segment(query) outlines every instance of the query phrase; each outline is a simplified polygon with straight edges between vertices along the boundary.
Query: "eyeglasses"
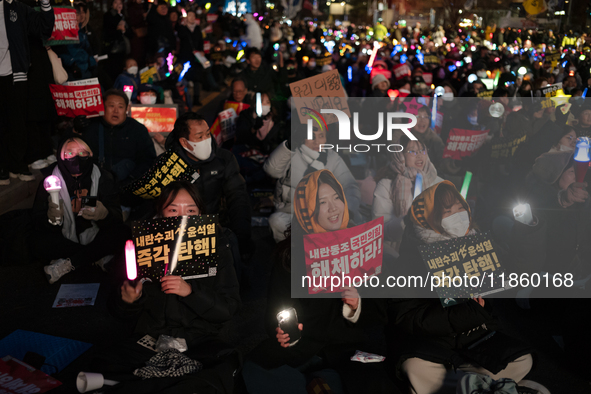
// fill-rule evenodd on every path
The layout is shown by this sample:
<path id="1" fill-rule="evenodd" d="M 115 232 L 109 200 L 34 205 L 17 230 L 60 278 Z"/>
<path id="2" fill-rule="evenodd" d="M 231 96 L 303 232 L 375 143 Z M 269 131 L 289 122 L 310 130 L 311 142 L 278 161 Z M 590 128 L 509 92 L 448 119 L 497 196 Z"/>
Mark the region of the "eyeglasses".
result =
<path id="1" fill-rule="evenodd" d="M 416 116 L 417 119 L 430 119 L 430 116 L 424 115 L 419 115 L 421 116 Z"/>
<path id="2" fill-rule="evenodd" d="M 87 157 L 91 154 L 87 151 L 85 150 L 81 150 L 77 152 L 67 151 L 69 152 L 64 152 L 64 156 L 66 159 L 70 159 L 76 156 L 85 157 Z"/>
<path id="3" fill-rule="evenodd" d="M 414 151 L 410 150 L 406 153 L 413 155 L 413 156 L 417 156 L 419 154 L 423 155 L 427 155 L 427 151 L 426 150 Z"/>

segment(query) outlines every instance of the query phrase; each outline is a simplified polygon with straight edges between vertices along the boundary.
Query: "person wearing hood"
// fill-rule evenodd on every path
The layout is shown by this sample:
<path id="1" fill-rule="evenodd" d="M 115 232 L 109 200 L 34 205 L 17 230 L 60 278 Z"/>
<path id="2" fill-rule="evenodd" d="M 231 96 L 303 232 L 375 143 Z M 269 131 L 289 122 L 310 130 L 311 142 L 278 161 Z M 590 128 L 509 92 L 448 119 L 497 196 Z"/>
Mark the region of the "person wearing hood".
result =
<path id="1" fill-rule="evenodd" d="M 150 84 L 141 84 L 138 90 L 138 97 L 137 99 L 140 104 L 147 105 L 155 105 L 160 101 L 159 98 L 162 94 L 162 89 L 158 86 Z"/>
<path id="2" fill-rule="evenodd" d="M 456 370 L 485 374 L 493 379 L 510 378 L 517 382 L 521 381 L 531 369 L 533 362 L 528 346 L 505 334 L 500 323 L 493 310 L 492 301 L 480 298 L 470 299 L 465 302 L 443 308 L 438 297 L 425 298 L 401 298 L 392 300 L 389 309 L 389 320 L 396 323 L 388 328 L 386 338 L 395 338 L 388 347 L 392 349 L 390 357 L 399 356 L 398 372 L 407 376 L 414 394 L 427 394 L 439 392 L 446 383 L 458 378 Z M 450 181 L 443 181 L 425 190 L 413 202 L 405 219 L 406 227 L 400 248 L 400 256 L 397 261 L 404 262 L 404 266 L 397 264 L 398 276 L 402 270 L 407 274 L 426 275 L 426 269 L 419 251 L 419 246 L 476 234 L 477 230 L 468 204 Z M 515 239 L 523 240 L 518 236 L 518 231 L 525 231 L 516 223 L 513 229 Z M 479 340 L 490 335 L 492 331 L 497 331 L 482 344 L 476 344 Z M 510 268 L 507 256 L 505 266 Z"/>
<path id="3" fill-rule="evenodd" d="M 319 150 L 320 145 L 326 143 L 326 131 L 315 128 L 314 133 L 314 139 L 310 140 L 302 138 L 306 134 L 301 130 L 293 136 L 294 146 L 291 145 L 292 139 L 286 140 L 276 148 L 265 162 L 263 167 L 265 172 L 271 177 L 278 180 L 276 185 L 274 202 L 276 210 L 269 218 L 269 225 L 276 243 L 286 239 L 285 232 L 291 226 L 292 213 L 292 204 L 297 184 L 305 175 L 318 170 L 329 170 L 343 186 L 345 195 L 351 212 L 351 216 L 355 221 L 360 223 L 361 217 L 359 213 L 359 208 L 361 200 L 361 194 L 359 186 L 349 168 L 340 155 L 333 150 L 323 152 Z"/>
<path id="4" fill-rule="evenodd" d="M 110 173 L 101 169 L 92 162 L 93 152 L 82 138 L 71 136 L 61 141 L 57 149 L 57 162 L 43 171 L 45 176 L 53 176 L 60 180 L 59 204 L 54 203 L 45 188 L 43 182 L 39 185 L 32 211 L 36 234 L 31 239 L 31 246 L 37 258 L 43 262 L 52 262 L 44 267 L 44 272 L 52 285 L 63 276 L 81 265 L 97 263 L 104 271 L 108 262 L 116 255 L 123 251 L 124 244 L 131 235 L 129 229 L 123 225 L 120 205 L 114 180 Z"/>
<path id="5" fill-rule="evenodd" d="M 121 91 L 112 89 L 104 94 L 103 98 L 105 113 L 102 117 L 92 119 L 87 130 L 75 130 L 84 136 L 93 152 L 97 153 L 94 158 L 96 163 L 99 167 L 113 172 L 118 183 L 123 185 L 140 178 L 152 165 L 156 157 L 154 145 L 146 127 L 134 119 L 126 117 L 129 103 L 127 95 Z"/>
<path id="6" fill-rule="evenodd" d="M 128 58 L 125 63 L 125 69 L 116 79 L 113 86 L 113 89 L 117 89 L 123 91 L 125 86 L 132 86 L 133 88 L 131 98 L 131 102 L 136 102 L 140 85 L 140 81 L 138 69 L 138 65 L 135 59 L 131 58 Z"/>
<path id="7" fill-rule="evenodd" d="M 425 145 L 419 141 L 413 141 L 404 135 L 398 143 L 405 149 L 401 152 L 391 154 L 391 161 L 377 173 L 375 180 L 377 184 L 373 195 L 372 214 L 373 219 L 384 216 L 384 228 L 385 240 L 397 254 L 405 226 L 403 220 L 409 210 L 413 200 L 416 183 L 416 179 L 419 173 L 422 177 L 422 190 L 444 180 L 437 176 L 437 171 L 431 162 Z"/>
<path id="8" fill-rule="evenodd" d="M 244 178 L 240 175 L 240 169 L 234 155 L 227 150 L 217 146 L 215 139 L 211 137 L 209 126 L 203 117 L 193 112 L 187 112 L 178 118 L 172 131 L 166 141 L 166 148 L 174 150 L 186 163 L 196 170 L 199 176 L 194 182 L 199 192 L 203 197 L 207 212 L 220 213 L 222 226 L 230 228 L 238 239 L 241 254 L 245 257 L 252 253 L 251 232 L 251 216 L 250 199 L 248 195 Z M 225 201 L 225 210 L 221 212 L 222 200 Z"/>
<path id="9" fill-rule="evenodd" d="M 245 27 L 246 25 L 245 35 L 240 38 L 246 42 L 248 47 L 252 47 L 261 50 L 263 46 L 263 39 L 261 29 L 258 23 L 254 18 L 252 14 L 245 14 Z"/>

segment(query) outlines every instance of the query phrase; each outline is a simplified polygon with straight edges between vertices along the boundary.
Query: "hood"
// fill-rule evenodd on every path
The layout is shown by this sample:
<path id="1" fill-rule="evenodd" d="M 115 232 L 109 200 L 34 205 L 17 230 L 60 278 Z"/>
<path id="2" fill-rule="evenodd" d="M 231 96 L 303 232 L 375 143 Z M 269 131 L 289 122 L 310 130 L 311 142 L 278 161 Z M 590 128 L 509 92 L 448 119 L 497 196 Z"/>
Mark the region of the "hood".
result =
<path id="1" fill-rule="evenodd" d="M 547 152 L 538 157 L 535 161 L 532 172 L 538 179 L 547 184 L 553 184 L 558 181 L 573 156 L 574 152 Z"/>

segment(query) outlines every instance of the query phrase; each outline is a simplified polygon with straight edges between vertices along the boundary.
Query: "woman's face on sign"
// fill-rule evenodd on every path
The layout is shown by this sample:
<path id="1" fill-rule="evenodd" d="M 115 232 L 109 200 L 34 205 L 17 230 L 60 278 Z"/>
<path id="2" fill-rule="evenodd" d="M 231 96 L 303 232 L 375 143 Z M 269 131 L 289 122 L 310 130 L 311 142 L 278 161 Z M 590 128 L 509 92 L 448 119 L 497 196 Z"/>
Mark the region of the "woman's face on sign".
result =
<path id="1" fill-rule="evenodd" d="M 339 230 L 343 221 L 345 206 L 344 202 L 333 188 L 326 183 L 320 185 L 318 193 L 318 205 L 319 203 L 317 218 L 318 224 L 327 231 L 332 231 Z"/>
<path id="2" fill-rule="evenodd" d="M 200 213 L 198 208 L 195 202 L 189 193 L 184 189 L 180 189 L 175 198 L 164 210 L 162 214 L 163 217 L 190 216 L 193 215 L 199 215 Z"/>

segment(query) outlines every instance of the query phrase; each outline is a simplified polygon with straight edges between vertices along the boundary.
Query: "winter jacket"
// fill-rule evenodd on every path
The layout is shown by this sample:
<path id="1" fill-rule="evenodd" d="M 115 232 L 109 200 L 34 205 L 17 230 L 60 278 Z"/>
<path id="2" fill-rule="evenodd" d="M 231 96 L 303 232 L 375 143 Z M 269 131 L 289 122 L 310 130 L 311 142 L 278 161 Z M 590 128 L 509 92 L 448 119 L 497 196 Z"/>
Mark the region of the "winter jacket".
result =
<path id="1" fill-rule="evenodd" d="M 220 213 L 222 224 L 232 230 L 238 239 L 241 253 L 251 250 L 251 215 L 250 200 L 244 179 L 240 174 L 240 169 L 234 156 L 227 150 L 218 147 L 214 138 L 211 138 L 212 148 L 212 153 L 209 159 L 201 161 L 191 159 L 175 137 L 172 132 L 166 140 L 166 149 L 172 149 L 193 168 L 198 171 L 200 176 L 193 184 L 197 186 L 206 206 L 206 213 Z M 221 206 L 225 207 L 225 211 L 221 212 Z"/>
<path id="2" fill-rule="evenodd" d="M 129 176 L 134 179 L 139 179 L 152 165 L 156 157 L 154 146 L 151 138 L 145 126 L 133 119 L 128 117 L 124 122 L 116 126 L 112 126 L 108 124 L 101 118 L 92 122 L 83 136 L 93 152 L 93 156 L 99 167 L 103 167 L 109 170 L 123 160 L 131 160 L 136 164 Z M 100 126 L 102 126 L 104 135 L 104 163 L 100 163 Z"/>
<path id="3" fill-rule="evenodd" d="M 69 80 L 76 80 L 88 78 L 92 77 L 92 70 L 98 65 L 92 54 L 92 50 L 86 32 L 80 28 L 78 34 L 80 43 L 67 45 L 65 47 L 65 52 L 61 52 L 59 56 L 62 61 L 63 66 L 69 70 Z M 81 73 L 77 75 L 73 71 L 74 67 L 78 67 Z"/>
<path id="4" fill-rule="evenodd" d="M 277 146 L 279 142 L 280 126 L 280 121 L 277 117 L 273 117 L 269 114 L 262 118 L 267 119 L 272 119 L 274 123 L 272 128 L 268 132 L 264 139 L 260 140 L 252 130 L 257 125 L 257 118 L 252 117 L 256 107 L 252 106 L 245 110 L 241 111 L 236 124 L 236 139 L 235 144 L 240 145 L 247 145 L 249 148 L 258 150 L 262 153 L 266 155 L 270 154 Z M 264 125 L 261 121 L 260 126 Z"/>
<path id="5" fill-rule="evenodd" d="M 173 294 L 166 294 L 162 292 L 160 283 L 144 282 L 142 295 L 138 300 L 131 304 L 124 302 L 121 297 L 120 288 L 117 299 L 111 303 L 111 311 L 114 315 L 123 319 L 137 319 L 135 332 L 141 335 L 148 334 L 155 338 L 164 335 L 185 339 L 189 348 L 203 341 L 204 338 L 217 335 L 225 323 L 232 319 L 241 304 L 239 293 L 239 285 L 233 266 L 233 259 L 229 242 L 225 236 L 218 236 L 218 244 L 223 247 L 218 249 L 219 256 L 216 276 L 204 278 L 187 280 L 193 291 L 186 298 Z M 218 227 L 218 234 L 222 234 L 222 230 Z"/>
<path id="6" fill-rule="evenodd" d="M 280 77 L 279 73 L 275 72 L 268 64 L 262 62 L 260 66 L 256 71 L 252 71 L 250 67 L 246 67 L 242 72 L 238 74 L 237 78 L 246 81 L 247 89 L 252 92 L 261 92 L 274 93 L 275 86 L 278 86 L 278 84 Z"/>
<path id="7" fill-rule="evenodd" d="M 148 51 L 153 53 L 163 48 L 169 51 L 176 48 L 176 37 L 171 23 L 167 14 L 165 17 L 157 13 L 156 7 L 152 7 L 148 13 L 146 19 L 148 26 L 148 33 L 147 37 Z"/>
<path id="8" fill-rule="evenodd" d="M 137 102 L 137 97 L 140 85 L 141 84 L 140 79 L 137 75 L 133 75 L 127 72 L 128 71 L 123 71 L 116 79 L 113 86 L 113 89 L 122 90 L 124 86 L 133 86 L 133 90 L 131 98 L 131 102 L 133 103 Z"/>
<path id="9" fill-rule="evenodd" d="M 55 20 L 54 12 L 48 0 L 41 1 L 41 11 L 36 11 L 32 8 L 19 1 L 13 0 L 4 0 L 4 20 L 9 47 L 13 77 L 13 82 L 22 82 L 27 80 L 27 75 L 31 62 L 29 48 L 28 36 L 34 36 L 46 39 L 51 36 Z"/>
<path id="10" fill-rule="evenodd" d="M 274 150 L 266 161 L 263 168 L 268 175 L 279 180 L 276 185 L 274 204 L 277 210 L 286 213 L 291 213 L 291 205 L 297 184 L 303 177 L 309 166 L 300 147 L 293 152 L 289 150 L 284 142 Z M 327 162 L 324 168 L 331 171 L 343 187 L 348 205 L 350 211 L 357 212 L 361 201 L 361 193 L 358 185 L 350 170 L 342 159 L 336 152 L 329 150 L 327 153 Z"/>
<path id="11" fill-rule="evenodd" d="M 203 39 L 202 32 L 199 26 L 195 26 L 194 30 L 192 32 L 187 26 L 181 25 L 177 25 L 178 37 L 180 41 L 180 48 L 179 57 L 181 60 L 183 62 L 196 60 L 193 53 L 196 51 L 203 51 Z"/>

